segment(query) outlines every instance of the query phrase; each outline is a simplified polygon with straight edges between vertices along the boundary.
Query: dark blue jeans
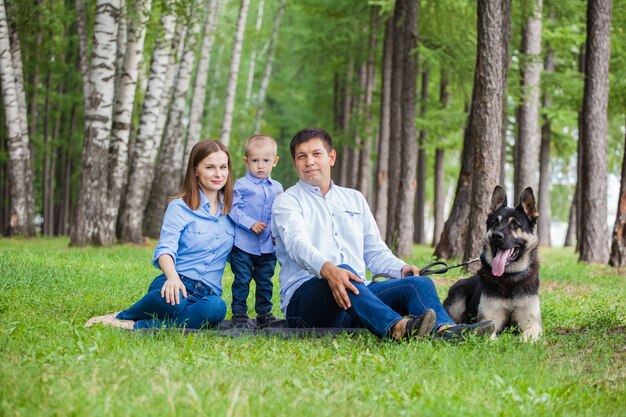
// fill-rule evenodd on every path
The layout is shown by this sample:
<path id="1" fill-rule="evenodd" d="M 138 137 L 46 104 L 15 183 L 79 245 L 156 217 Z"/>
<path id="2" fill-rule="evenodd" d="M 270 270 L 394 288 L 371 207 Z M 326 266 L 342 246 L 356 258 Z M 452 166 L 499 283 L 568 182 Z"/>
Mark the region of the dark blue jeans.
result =
<path id="1" fill-rule="evenodd" d="M 271 312 L 272 308 L 272 300 L 273 286 L 272 279 L 275 271 L 276 261 L 276 257 L 274 253 L 264 254 L 258 255 L 250 254 L 234 246 L 230 255 L 231 269 L 234 275 L 234 280 L 232 286 L 232 304 L 231 306 L 233 314 L 244 314 L 248 312 L 247 304 L 247 300 L 249 293 L 251 280 L 254 279 L 256 284 L 255 303 L 255 309 L 257 316 Z"/>
<path id="2" fill-rule="evenodd" d="M 339 307 L 326 280 L 314 277 L 300 286 L 292 296 L 287 307 L 286 318 L 289 327 L 363 327 L 380 337 L 388 336 L 393 325 L 407 315 L 420 316 L 430 307 L 436 314 L 435 328 L 448 324 L 454 324 L 440 302 L 433 282 L 429 277 L 413 276 L 368 284 L 352 282 L 359 291 L 359 296 L 347 290 L 352 306 L 346 311 Z M 340 264 L 339 266 L 356 274 L 350 266 Z"/>
<path id="3" fill-rule="evenodd" d="M 216 295 L 203 283 L 183 276 L 180 277 L 187 290 L 187 298 L 183 297 L 180 290 L 180 303 L 176 305 L 166 303 L 165 298 L 161 297 L 161 289 L 166 280 L 165 275 L 161 274 L 153 280 L 146 295 L 129 308 L 119 313 L 116 318 L 136 321 L 133 328 L 151 328 L 174 327 L 203 328 L 216 326 L 224 320 L 226 313 L 226 305 L 220 296 Z"/>

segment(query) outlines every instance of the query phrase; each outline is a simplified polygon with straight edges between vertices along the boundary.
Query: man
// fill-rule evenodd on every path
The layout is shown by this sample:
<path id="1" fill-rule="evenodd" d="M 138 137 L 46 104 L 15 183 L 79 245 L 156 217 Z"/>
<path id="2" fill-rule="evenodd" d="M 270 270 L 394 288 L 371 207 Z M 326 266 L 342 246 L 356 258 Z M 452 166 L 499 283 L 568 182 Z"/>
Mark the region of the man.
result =
<path id="1" fill-rule="evenodd" d="M 331 180 L 331 167 L 335 164 L 336 156 L 330 135 L 322 129 L 306 128 L 295 134 L 290 145 L 291 155 L 300 181 L 277 197 L 273 206 L 272 229 L 276 242 L 276 255 L 281 266 L 280 275 L 281 307 L 290 327 L 364 327 L 380 337 L 389 337 L 399 340 L 424 336 L 434 331 L 434 336 L 447 339 L 460 338 L 468 331 L 478 334 L 492 333 L 494 328 L 493 322 L 485 322 L 472 325 L 456 325 L 440 303 L 434 284 L 429 278 L 419 276 L 419 269 L 406 263 L 394 256 L 382 240 L 376 224 L 363 195 L 358 191 L 337 186 Z M 384 273 L 407 278 L 370 283 L 364 281 L 366 268 L 375 273 Z"/>

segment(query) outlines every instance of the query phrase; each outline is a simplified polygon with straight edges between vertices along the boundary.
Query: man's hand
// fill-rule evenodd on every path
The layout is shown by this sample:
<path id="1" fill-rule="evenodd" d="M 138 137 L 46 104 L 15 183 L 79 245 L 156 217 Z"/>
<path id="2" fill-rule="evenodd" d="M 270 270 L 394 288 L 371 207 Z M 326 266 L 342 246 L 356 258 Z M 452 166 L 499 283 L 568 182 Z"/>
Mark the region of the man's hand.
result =
<path id="1" fill-rule="evenodd" d="M 415 276 L 419 276 L 420 272 L 419 268 L 415 266 L 411 265 L 405 265 L 401 270 L 401 275 L 402 277 Z"/>
<path id="2" fill-rule="evenodd" d="M 187 293 L 186 288 L 178 276 L 177 278 L 167 279 L 161 290 L 161 296 L 165 298 L 166 303 L 173 305 L 180 304 L 180 297 L 179 290 L 182 291 L 183 298 L 187 298 Z"/>
<path id="3" fill-rule="evenodd" d="M 267 224 L 262 222 L 255 222 L 250 229 L 254 232 L 254 233 L 259 234 L 263 232 L 267 226 Z"/>
<path id="4" fill-rule="evenodd" d="M 361 279 L 351 272 L 345 269 L 336 266 L 327 260 L 323 265 L 320 271 L 321 276 L 326 279 L 331 290 L 334 298 L 337 303 L 342 309 L 347 310 L 352 306 L 346 290 L 352 291 L 357 296 L 359 293 L 358 289 L 350 282 L 351 280 L 359 283 L 363 282 Z"/>

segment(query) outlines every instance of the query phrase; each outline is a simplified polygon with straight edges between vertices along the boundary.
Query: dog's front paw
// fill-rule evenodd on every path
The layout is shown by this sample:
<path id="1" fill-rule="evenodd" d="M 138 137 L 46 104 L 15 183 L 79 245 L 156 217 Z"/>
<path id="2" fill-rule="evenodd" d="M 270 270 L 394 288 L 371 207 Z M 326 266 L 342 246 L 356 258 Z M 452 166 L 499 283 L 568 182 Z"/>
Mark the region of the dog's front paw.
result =
<path id="1" fill-rule="evenodd" d="M 542 328 L 539 326 L 535 326 L 537 327 L 532 327 L 523 331 L 521 336 L 521 340 L 526 343 L 528 342 L 533 343 L 537 341 L 539 339 L 542 334 Z"/>

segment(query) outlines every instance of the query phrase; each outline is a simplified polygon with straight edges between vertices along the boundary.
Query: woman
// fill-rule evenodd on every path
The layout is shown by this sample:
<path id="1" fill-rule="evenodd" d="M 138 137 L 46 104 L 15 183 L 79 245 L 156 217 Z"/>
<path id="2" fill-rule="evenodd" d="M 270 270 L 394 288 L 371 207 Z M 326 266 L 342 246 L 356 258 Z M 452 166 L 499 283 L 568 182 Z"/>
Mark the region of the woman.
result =
<path id="1" fill-rule="evenodd" d="M 129 308 L 121 312 L 91 318 L 85 325 L 89 327 L 96 323 L 129 329 L 170 327 L 174 326 L 192 328 L 217 326 L 225 317 L 227 304 L 221 299 L 223 271 L 234 240 L 234 225 L 227 215 L 232 207 L 233 185 L 231 161 L 228 149 L 220 141 L 204 141 L 196 144 L 191 151 L 181 192 L 172 199 L 165 213 L 159 240 L 154 253 L 153 264 L 163 272 L 151 284 L 146 295 Z"/>

